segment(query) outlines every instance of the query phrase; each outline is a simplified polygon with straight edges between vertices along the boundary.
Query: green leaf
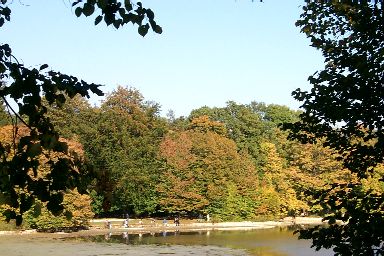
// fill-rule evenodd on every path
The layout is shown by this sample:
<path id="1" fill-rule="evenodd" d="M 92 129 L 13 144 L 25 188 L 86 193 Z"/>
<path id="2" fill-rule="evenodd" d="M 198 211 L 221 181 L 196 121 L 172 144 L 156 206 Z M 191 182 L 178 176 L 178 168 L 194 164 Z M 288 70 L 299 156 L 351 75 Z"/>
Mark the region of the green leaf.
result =
<path id="1" fill-rule="evenodd" d="M 153 26 L 153 31 L 156 33 L 161 34 L 163 32 L 161 26 L 157 25 L 154 27 Z"/>
<path id="2" fill-rule="evenodd" d="M 42 148 L 40 143 L 34 143 L 36 144 L 32 144 L 28 147 L 27 152 L 28 156 L 32 158 L 41 154 L 42 152 Z"/>
<path id="3" fill-rule="evenodd" d="M 104 9 L 107 5 L 107 1 L 109 0 L 98 0 L 97 3 L 98 6 L 102 9 Z"/>
<path id="4" fill-rule="evenodd" d="M 57 216 L 62 212 L 64 208 L 62 204 L 61 204 L 63 201 L 63 195 L 60 193 L 55 194 L 51 195 L 51 197 L 47 205 L 48 210 L 52 212 L 55 216 Z"/>
<path id="5" fill-rule="evenodd" d="M 80 17 L 82 13 L 82 8 L 81 7 L 77 7 L 75 10 L 75 15 L 78 17 Z"/>
<path id="6" fill-rule="evenodd" d="M 147 10 L 146 14 L 149 20 L 153 20 L 154 18 L 154 14 L 152 10 L 151 9 L 147 9 Z"/>
<path id="7" fill-rule="evenodd" d="M 58 105 L 59 106 L 63 106 L 64 102 L 65 104 L 66 99 L 64 95 L 63 94 L 59 94 L 58 96 L 57 94 L 56 102 Z"/>
<path id="8" fill-rule="evenodd" d="M 88 17 L 88 16 L 92 15 L 95 9 L 94 5 L 88 4 L 90 3 L 85 3 L 83 9 L 83 11 L 84 15 Z"/>
<path id="9" fill-rule="evenodd" d="M 112 15 L 105 15 L 104 18 L 104 20 L 108 27 L 110 25 L 114 22 L 114 16 Z"/>
<path id="10" fill-rule="evenodd" d="M 117 29 L 119 28 L 122 22 L 122 20 L 120 19 L 116 20 L 113 22 L 114 27 Z"/>
<path id="11" fill-rule="evenodd" d="M 80 0 L 79 0 L 77 1 L 76 1 L 72 3 L 72 7 L 73 7 L 81 2 Z"/>
<path id="12" fill-rule="evenodd" d="M 125 0 L 125 7 L 127 11 L 131 11 L 132 9 L 132 5 L 130 0 Z"/>
<path id="13" fill-rule="evenodd" d="M 42 70 L 48 68 L 48 65 L 46 64 L 42 64 L 44 65 L 41 65 L 39 70 L 41 71 Z"/>
<path id="14" fill-rule="evenodd" d="M 96 17 L 95 20 L 95 25 L 98 25 L 102 20 L 102 16 L 100 15 Z"/>
<path id="15" fill-rule="evenodd" d="M 124 8 L 119 8 L 119 10 L 118 11 L 120 16 L 123 17 L 125 17 L 123 16 L 127 13 L 126 12 Z"/>
<path id="16" fill-rule="evenodd" d="M 144 37 L 148 32 L 149 26 L 147 23 L 146 25 L 142 25 L 138 27 L 138 33 L 142 36 Z"/>
<path id="17" fill-rule="evenodd" d="M 6 70 L 5 66 L 3 65 L 5 64 L 0 63 L 0 73 L 4 73 Z"/>
<path id="18" fill-rule="evenodd" d="M 63 142 L 56 142 L 54 149 L 55 151 L 60 152 L 67 153 L 68 151 L 68 147 L 67 143 Z"/>

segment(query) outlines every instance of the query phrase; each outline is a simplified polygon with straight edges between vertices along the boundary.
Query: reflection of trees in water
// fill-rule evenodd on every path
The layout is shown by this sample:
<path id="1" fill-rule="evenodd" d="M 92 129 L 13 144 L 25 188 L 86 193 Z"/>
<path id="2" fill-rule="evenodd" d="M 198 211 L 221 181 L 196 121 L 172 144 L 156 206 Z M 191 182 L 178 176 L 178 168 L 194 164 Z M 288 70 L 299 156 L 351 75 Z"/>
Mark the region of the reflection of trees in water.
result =
<path id="1" fill-rule="evenodd" d="M 304 226 L 293 226 L 291 227 L 281 227 L 272 229 L 256 230 L 238 230 L 234 231 L 226 230 L 214 230 L 206 231 L 202 230 L 190 232 L 186 232 L 173 230 L 163 230 L 156 233 L 154 231 L 146 233 L 141 233 L 141 237 L 138 233 L 134 234 L 129 232 L 104 233 L 99 235 L 77 238 L 87 242 L 123 244 L 129 246 L 151 246 L 155 245 L 164 246 L 180 245 L 185 246 L 213 246 L 237 248 L 242 248 L 250 252 L 257 252 L 256 255 L 295 255 L 318 256 L 326 256 L 333 255 L 331 250 L 324 250 L 317 252 L 312 248 L 310 248 L 310 241 L 302 240 L 298 240 L 296 235 L 292 233 L 299 228 L 304 228 Z M 216 254 L 219 255 L 228 255 L 226 254 Z"/>
<path id="2" fill-rule="evenodd" d="M 106 243 L 104 242 L 111 243 L 122 243 L 127 244 L 138 245 L 153 244 L 154 242 L 153 237 L 157 242 L 159 238 L 163 238 L 179 236 L 208 236 L 210 232 L 208 231 L 181 232 L 178 230 L 172 231 L 166 230 L 159 232 L 141 233 L 137 233 L 133 234 L 128 232 L 117 233 L 113 233 L 109 232 L 102 235 L 96 235 L 77 237 L 65 238 L 71 240 L 83 241 L 87 242 Z"/>
<path id="3" fill-rule="evenodd" d="M 286 231 L 286 230 L 294 232 L 295 231 L 302 230 L 306 230 L 310 228 L 312 228 L 318 225 L 307 225 L 299 224 L 295 224 L 293 225 L 292 225 L 284 227 L 280 227 L 281 232 L 282 231 Z M 322 226 L 326 226 L 326 224 L 321 224 L 323 225 L 319 225 Z"/>

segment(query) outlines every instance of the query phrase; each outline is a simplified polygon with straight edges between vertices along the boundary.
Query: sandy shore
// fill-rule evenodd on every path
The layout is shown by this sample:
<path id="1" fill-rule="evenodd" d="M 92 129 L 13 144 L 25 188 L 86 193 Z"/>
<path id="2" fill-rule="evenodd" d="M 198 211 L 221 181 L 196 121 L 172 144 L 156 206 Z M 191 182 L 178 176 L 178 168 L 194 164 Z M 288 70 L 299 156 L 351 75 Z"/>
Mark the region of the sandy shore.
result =
<path id="1" fill-rule="evenodd" d="M 100 234 L 108 232 L 116 233 L 127 232 L 131 234 L 156 233 L 166 231 L 197 231 L 201 230 L 205 231 L 212 230 L 241 230 L 264 229 L 296 225 L 319 225 L 324 224 L 321 217 L 304 217 L 288 218 L 288 217 L 278 221 L 274 221 L 254 222 L 250 221 L 234 222 L 224 222 L 216 223 L 208 222 L 186 221 L 177 226 L 172 222 L 164 226 L 160 220 L 152 224 L 149 220 L 143 220 L 141 224 L 138 220 L 130 220 L 129 227 L 125 228 L 123 226 L 123 219 L 95 219 L 91 221 L 91 225 L 89 230 L 85 230 L 69 233 L 60 232 L 47 234 L 48 233 L 40 233 L 35 230 L 11 231 L 0 231 L 0 235 L 32 235 L 44 237 L 45 236 L 51 237 L 52 236 L 82 236 Z M 112 225 L 112 229 L 107 229 L 103 226 L 106 220 L 110 221 Z"/>

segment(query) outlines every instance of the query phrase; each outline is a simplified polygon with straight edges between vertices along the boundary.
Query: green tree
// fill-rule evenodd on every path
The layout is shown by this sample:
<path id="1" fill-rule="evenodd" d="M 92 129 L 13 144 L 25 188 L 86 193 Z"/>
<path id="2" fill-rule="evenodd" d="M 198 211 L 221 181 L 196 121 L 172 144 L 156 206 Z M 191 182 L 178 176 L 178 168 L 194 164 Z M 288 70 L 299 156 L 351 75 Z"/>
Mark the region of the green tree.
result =
<path id="1" fill-rule="evenodd" d="M 262 141 L 262 137 L 265 132 L 265 127 L 260 115 L 258 113 L 254 113 L 248 106 L 229 101 L 226 107 L 222 108 L 212 108 L 204 107 L 191 111 L 190 120 L 203 115 L 209 116 L 212 120 L 220 122 L 224 124 L 227 131 L 227 136 L 235 141 L 239 150 L 252 156 L 256 166 L 259 164 L 260 142 Z"/>
<path id="2" fill-rule="evenodd" d="M 205 115 L 216 121 L 220 122 L 224 124 L 227 132 L 227 136 L 235 141 L 240 151 L 245 152 L 251 156 L 254 162 L 256 167 L 261 174 L 262 170 L 260 168 L 263 164 L 265 157 L 265 152 L 262 151 L 261 144 L 265 142 L 272 142 L 276 147 L 279 154 L 283 157 L 287 157 L 286 148 L 290 146 L 286 139 L 288 132 L 280 130 L 279 125 L 286 122 L 291 123 L 298 120 L 298 112 L 291 110 L 287 107 L 273 104 L 269 105 L 262 103 L 252 102 L 249 104 L 238 104 L 232 101 L 228 101 L 226 107 L 220 108 L 216 108 L 202 107 L 191 112 L 190 119 Z"/>
<path id="3" fill-rule="evenodd" d="M 285 123 L 292 123 L 298 121 L 299 117 L 299 113 L 298 111 L 294 111 L 289 108 L 286 106 L 279 105 L 275 104 L 266 105 L 265 103 L 251 102 L 250 107 L 251 108 L 253 112 L 258 113 L 262 118 L 265 121 L 273 123 L 275 125 L 279 125 Z"/>
<path id="4" fill-rule="evenodd" d="M 94 113 L 94 109 L 92 108 L 87 100 L 79 95 L 74 96 L 76 97 L 70 98 L 66 98 L 65 104 L 60 105 L 54 104 L 50 105 L 46 104 L 47 110 L 48 108 L 47 114 L 60 136 L 69 139 L 74 139 L 78 141 L 82 138 L 79 135 L 86 133 L 93 125 L 92 120 L 92 116 Z"/>
<path id="5" fill-rule="evenodd" d="M 116 90 L 107 96 L 100 108 L 96 110 L 93 121 L 94 125 L 82 140 L 88 157 L 95 167 L 98 179 L 96 188 L 100 195 L 103 195 L 104 203 L 104 211 L 116 210 L 127 211 L 138 214 L 153 213 L 157 205 L 157 199 L 155 185 L 158 181 L 160 166 L 156 159 L 159 145 L 165 131 L 166 123 L 159 115 L 159 106 L 152 102 L 145 101 L 139 91 L 133 88 L 124 88 L 119 86 Z"/>
<path id="6" fill-rule="evenodd" d="M 300 115 L 301 121 L 285 127 L 291 129 L 291 137 L 306 142 L 314 142 L 321 137 L 325 145 L 337 151 L 345 167 L 358 176 L 356 182 L 338 183 L 329 188 L 317 192 L 318 199 L 330 214 L 325 218 L 331 224 L 326 227 L 317 227 L 300 233 L 300 237 L 312 239 L 316 249 L 323 247 L 333 249 L 337 255 L 384 255 L 384 195 L 374 190 L 364 190 L 363 182 L 367 178 L 377 176 L 377 165 L 383 162 L 384 151 L 383 110 L 383 93 L 384 47 L 383 43 L 384 33 L 384 7 L 382 1 L 307 1 L 303 8 L 304 12 L 297 24 L 310 39 L 313 47 L 319 49 L 325 58 L 325 68 L 308 78 L 313 87 L 309 92 L 297 90 L 292 95 L 301 102 L 304 112 Z M 339 225 L 335 223 L 336 219 L 344 220 L 345 224 Z"/>

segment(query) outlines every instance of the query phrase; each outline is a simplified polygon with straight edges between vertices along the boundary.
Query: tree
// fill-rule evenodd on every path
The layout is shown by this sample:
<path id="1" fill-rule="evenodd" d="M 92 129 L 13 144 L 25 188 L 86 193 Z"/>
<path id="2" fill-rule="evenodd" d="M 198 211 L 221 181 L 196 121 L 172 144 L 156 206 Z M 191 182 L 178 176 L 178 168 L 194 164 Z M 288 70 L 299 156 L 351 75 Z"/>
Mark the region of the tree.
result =
<path id="1" fill-rule="evenodd" d="M 204 115 L 208 116 L 213 120 L 224 124 L 227 132 L 227 136 L 235 141 L 239 150 L 244 152 L 252 157 L 257 167 L 259 163 L 260 143 L 266 133 L 266 127 L 259 113 L 254 113 L 249 106 L 230 101 L 229 100 L 226 107 L 222 108 L 212 108 L 204 107 L 192 111 L 190 115 L 191 120 Z"/>
<path id="2" fill-rule="evenodd" d="M 240 154 L 234 141 L 228 138 L 223 134 L 225 130 L 224 125 L 216 121 L 211 121 L 206 115 L 191 120 L 189 129 L 185 131 L 171 131 L 164 138 L 160 146 L 160 157 L 166 162 L 164 174 L 161 179 L 162 182 L 158 184 L 158 189 L 161 194 L 160 204 L 165 211 L 173 213 L 184 211 L 191 213 L 210 213 L 221 219 L 244 219 L 254 217 L 255 201 L 256 194 L 254 188 L 258 185 L 257 174 L 253 164 L 248 155 Z"/>
<path id="3" fill-rule="evenodd" d="M 60 105 L 64 104 L 67 96 L 71 99 L 77 95 L 89 98 L 89 91 L 102 96 L 97 84 L 89 83 L 72 76 L 53 71 L 47 71 L 48 65 L 44 64 L 37 68 L 27 68 L 17 60 L 8 44 L 4 43 L 0 46 L 0 78 L 2 82 L 2 87 L 0 91 L 0 96 L 3 101 L 11 110 L 17 119 L 30 129 L 30 133 L 21 138 L 14 147 L 15 151 L 12 158 L 8 158 L 11 149 L 0 144 L 1 161 L 0 166 L 0 192 L 7 194 L 11 200 L 5 203 L 12 205 L 11 209 L 17 209 L 7 217 L 17 219 L 17 224 L 21 224 L 23 212 L 28 210 L 29 203 L 17 201 L 17 188 L 25 189 L 30 192 L 32 199 L 36 198 L 43 201 L 53 202 L 48 205 L 48 209 L 54 211 L 60 208 L 61 200 L 55 200 L 57 191 L 52 191 L 50 187 L 43 187 L 38 184 L 33 184 L 26 174 L 31 169 L 36 171 L 40 162 L 36 160 L 44 150 L 67 153 L 66 143 L 59 140 L 59 135 L 47 115 L 47 108 L 42 102 L 42 94 L 50 105 L 55 104 Z M 129 22 L 138 25 L 138 33 L 144 37 L 150 28 L 157 33 L 162 33 L 161 27 L 157 25 L 154 19 L 154 13 L 149 9 L 143 8 L 141 2 L 109 0 L 78 0 L 73 2 L 76 16 L 90 16 L 96 12 L 101 13 L 95 19 L 95 26 L 103 20 L 107 24 L 119 28 Z M 11 20 L 11 5 L 13 1 L 3 0 L 0 3 L 0 27 Z M 71 177 L 75 169 L 75 164 L 72 160 L 61 161 L 59 166 L 52 162 L 51 170 L 59 168 L 64 173 Z M 17 112 L 7 100 L 13 99 L 18 107 Z M 45 192 L 39 191 L 43 188 L 49 193 L 47 198 Z M 40 190 L 31 189 L 37 185 Z"/>
<path id="4" fill-rule="evenodd" d="M 301 232 L 300 237 L 312 239 L 316 249 L 323 247 L 333 249 L 337 255 L 384 255 L 384 197 L 381 191 L 364 189 L 363 182 L 366 178 L 377 177 L 377 182 L 383 182 L 383 176 L 378 174 L 378 164 L 383 163 L 384 151 L 384 120 L 383 116 L 384 102 L 383 78 L 384 60 L 384 11 L 383 1 L 307 1 L 303 8 L 304 12 L 297 24 L 310 39 L 313 47 L 319 49 L 325 58 L 325 68 L 308 78 L 313 87 L 309 92 L 298 90 L 292 93 L 296 99 L 303 102 L 302 107 L 304 111 L 300 116 L 301 120 L 293 125 L 285 125 L 291 132 L 290 137 L 305 142 L 314 142 L 321 137 L 325 145 L 337 151 L 345 167 L 358 176 L 356 182 L 338 183 L 329 188 L 317 191 L 316 196 L 330 215 L 325 218 L 331 224 L 326 227 L 318 227 Z M 344 221 L 343 225 L 335 224 L 336 219 Z"/>
<path id="5" fill-rule="evenodd" d="M 121 211 L 128 211 L 136 214 L 153 213 L 157 205 L 155 185 L 158 181 L 160 166 L 156 159 L 159 144 L 165 132 L 165 122 L 159 116 L 159 107 L 156 103 L 144 101 L 143 97 L 139 91 L 133 88 L 125 88 L 120 86 L 107 96 L 100 108 L 95 110 L 92 127 L 85 133 L 79 135 L 89 158 L 96 170 L 97 181 L 96 189 L 104 200 L 104 212 L 112 210 Z"/>
<path id="6" fill-rule="evenodd" d="M 32 221 L 47 223 L 47 228 L 52 227 L 60 228 L 61 227 L 84 226 L 93 215 L 90 209 L 90 200 L 88 195 L 79 195 L 76 188 L 77 182 L 84 173 L 85 169 L 80 169 L 82 165 L 76 163 L 77 169 L 71 176 L 66 177 L 67 173 L 62 171 L 60 166 L 66 164 L 65 161 L 84 162 L 84 153 L 81 145 L 76 141 L 65 141 L 69 148 L 69 154 L 45 151 L 35 160 L 40 162 L 37 170 L 30 169 L 25 174 L 25 179 L 29 180 L 30 188 L 15 187 L 15 194 L 12 198 L 8 193 L 0 192 L 0 213 L 10 220 L 14 212 L 21 214 L 25 214 L 30 217 L 26 222 L 36 228 L 45 228 Z M 23 137 L 24 134 L 28 133 L 28 128 L 21 125 L 17 126 L 16 134 L 13 125 L 8 125 L 0 128 L 0 143 L 6 148 L 12 148 L 13 143 Z M 63 201 L 62 208 L 53 208 L 57 211 L 47 211 L 51 203 L 57 203 L 52 200 Z M 33 198 L 33 193 L 40 193 L 43 199 L 40 200 Z M 14 150 L 10 150 L 6 158 L 13 158 Z M 33 220 L 32 216 L 36 217 L 43 212 L 46 214 L 39 219 Z M 21 202 L 20 208 L 14 206 L 13 201 Z M 45 187 L 50 187 L 55 193 L 48 192 Z M 79 202 L 75 202 L 72 198 L 83 198 Z M 52 165 L 59 166 L 52 170 Z M 50 202 L 44 199 L 51 197 Z M 36 210 L 28 210 L 32 206 Z M 72 220 L 68 216 L 74 216 Z M 18 175 L 24 175 L 19 172 Z"/>
<path id="7" fill-rule="evenodd" d="M 88 101 L 84 98 L 79 95 L 77 95 L 72 98 L 66 97 L 66 101 L 65 104 L 61 105 L 54 104 L 50 105 L 44 101 L 47 108 L 47 114 L 58 133 L 60 137 L 68 139 L 72 139 L 79 140 L 82 138 L 79 136 L 85 133 L 93 126 L 92 117 L 94 110 L 90 105 Z"/>

